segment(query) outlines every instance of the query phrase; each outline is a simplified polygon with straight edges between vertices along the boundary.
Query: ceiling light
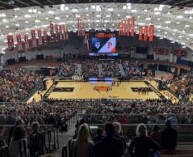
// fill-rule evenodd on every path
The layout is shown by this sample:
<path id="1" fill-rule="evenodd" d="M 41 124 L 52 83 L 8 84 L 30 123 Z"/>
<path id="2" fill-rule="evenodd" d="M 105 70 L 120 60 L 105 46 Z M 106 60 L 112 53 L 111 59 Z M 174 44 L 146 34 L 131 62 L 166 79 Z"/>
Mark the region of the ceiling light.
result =
<path id="1" fill-rule="evenodd" d="M 52 10 L 48 11 L 49 14 L 54 14 L 54 11 L 50 11 Z"/>
<path id="2" fill-rule="evenodd" d="M 106 17 L 110 17 L 112 15 L 106 15 Z"/>
<path id="3" fill-rule="evenodd" d="M 88 10 L 90 8 L 86 7 L 85 10 Z"/>
<path id="4" fill-rule="evenodd" d="M 190 16 L 189 19 L 192 19 L 192 16 Z"/>
<path id="5" fill-rule="evenodd" d="M 171 43 L 175 43 L 175 41 L 171 41 Z"/>
<path id="6" fill-rule="evenodd" d="M 127 14 L 126 18 L 130 18 L 132 16 L 128 15 Z"/>
<path id="7" fill-rule="evenodd" d="M 172 22 L 170 21 L 165 21 L 166 24 L 170 24 Z"/>
<path id="8" fill-rule="evenodd" d="M 21 25 L 17 23 L 14 25 L 18 27 Z"/>
<path id="9" fill-rule="evenodd" d="M 78 10 L 76 9 L 72 9 L 72 12 L 78 12 Z"/>
<path id="10" fill-rule="evenodd" d="M 17 14 L 16 16 L 15 14 L 14 18 L 18 18 Z"/>
<path id="11" fill-rule="evenodd" d="M 137 18 L 140 18 L 140 16 L 137 16 Z"/>
<path id="12" fill-rule="evenodd" d="M 30 22 L 26 21 L 25 21 L 26 24 Z"/>
<path id="13" fill-rule="evenodd" d="M 159 28 L 163 27 L 160 25 L 155 26 L 158 28 Z"/>
<path id="14" fill-rule="evenodd" d="M 2 22 L 7 22 L 7 19 L 2 19 Z"/>
<path id="15" fill-rule="evenodd" d="M 96 22 L 100 22 L 100 20 L 96 20 Z"/>
<path id="16" fill-rule="evenodd" d="M 181 15 L 176 16 L 177 19 L 182 19 L 184 17 Z"/>
<path id="17" fill-rule="evenodd" d="M 39 20 L 35 20 L 35 23 L 39 23 L 41 21 Z"/>
<path id="18" fill-rule="evenodd" d="M 179 20 L 176 24 L 180 24 Z"/>
<path id="19" fill-rule="evenodd" d="M 90 19 L 86 20 L 89 22 L 90 22 Z"/>
<path id="20" fill-rule="evenodd" d="M 149 17 L 147 17 L 146 20 L 149 21 L 152 19 Z"/>
<path id="21" fill-rule="evenodd" d="M 67 19 L 69 16 L 70 15 L 66 15 Z"/>
<path id="22" fill-rule="evenodd" d="M 107 23 L 110 21 L 108 20 L 103 21 Z"/>
<path id="23" fill-rule="evenodd" d="M 157 18 L 158 21 L 160 21 L 160 18 Z"/>
<path id="24" fill-rule="evenodd" d="M 112 8 L 108 8 L 108 11 L 112 12 L 114 9 Z"/>
<path id="25" fill-rule="evenodd" d="M 30 18 L 32 16 L 28 14 L 25 15 L 26 18 Z"/>
<path id="26" fill-rule="evenodd" d="M 60 17 L 55 17 L 56 20 L 60 20 Z"/>
<path id="27" fill-rule="evenodd" d="M 138 10 L 135 9 L 131 10 L 131 13 L 136 13 L 137 11 Z"/>
<path id="28" fill-rule="evenodd" d="M 4 13 L 0 13 L 0 17 L 6 17 L 6 14 Z"/>
<path id="29" fill-rule="evenodd" d="M 101 11 L 101 9 L 99 5 L 96 6 L 96 11 L 99 12 Z"/>
<path id="30" fill-rule="evenodd" d="M 32 8 L 28 9 L 28 12 L 32 13 L 34 11 L 31 9 Z"/>
<path id="31" fill-rule="evenodd" d="M 189 28 L 191 26 L 186 24 L 185 27 L 185 28 Z"/>
<path id="32" fill-rule="evenodd" d="M 96 17 L 101 17 L 101 15 L 96 15 Z"/>
<path id="33" fill-rule="evenodd" d="M 69 8 L 67 7 L 65 7 L 65 10 L 69 10 Z"/>
<path id="34" fill-rule="evenodd" d="M 123 6 L 124 11 L 126 8 L 127 10 L 127 6 Z"/>
<path id="35" fill-rule="evenodd" d="M 158 12 L 154 12 L 154 15 L 160 15 L 162 13 Z"/>
<path id="36" fill-rule="evenodd" d="M 6 28 L 9 28 L 8 24 L 7 26 L 6 24 Z"/>
<path id="37" fill-rule="evenodd" d="M 180 38 L 182 38 L 181 34 L 179 37 Z"/>
<path id="38" fill-rule="evenodd" d="M 176 30 L 178 29 L 173 29 L 174 32 L 178 31 Z"/>
<path id="39" fill-rule="evenodd" d="M 172 13 L 168 12 L 167 15 L 170 15 Z"/>
<path id="40" fill-rule="evenodd" d="M 172 34 L 175 35 L 175 33 Z"/>
<path id="41" fill-rule="evenodd" d="M 91 9 L 95 9 L 96 7 L 97 6 L 93 5 L 92 4 Z"/>

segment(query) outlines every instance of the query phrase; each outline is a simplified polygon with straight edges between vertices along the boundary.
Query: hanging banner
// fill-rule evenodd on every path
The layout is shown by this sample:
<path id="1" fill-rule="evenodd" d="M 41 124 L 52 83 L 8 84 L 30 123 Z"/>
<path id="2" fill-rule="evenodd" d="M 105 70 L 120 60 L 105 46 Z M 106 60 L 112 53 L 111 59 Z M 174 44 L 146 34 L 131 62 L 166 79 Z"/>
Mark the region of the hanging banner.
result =
<path id="1" fill-rule="evenodd" d="M 28 34 L 24 34 L 24 46 L 25 50 L 28 50 L 30 48 L 29 43 L 29 39 Z"/>
<path id="2" fill-rule="evenodd" d="M 19 35 L 16 35 L 16 40 L 17 42 L 16 46 L 18 51 L 23 51 L 23 45 L 22 38 L 21 34 L 17 34 Z"/>
<path id="3" fill-rule="evenodd" d="M 54 33 L 54 23 L 50 22 L 50 34 L 53 35 Z"/>
<path id="4" fill-rule="evenodd" d="M 127 20 L 123 20 L 123 24 L 122 22 L 123 26 L 122 29 L 123 27 L 123 35 L 126 36 L 127 34 L 127 25 L 128 21 Z"/>
<path id="5" fill-rule="evenodd" d="M 67 41 L 69 37 L 68 34 L 68 29 L 66 25 L 65 29 L 66 27 L 65 32 L 66 30 L 66 35 L 65 36 Z"/>
<path id="6" fill-rule="evenodd" d="M 85 25 L 83 20 L 79 18 L 77 20 L 77 27 L 78 33 L 77 31 L 78 35 L 79 36 L 85 36 Z"/>
<path id="7" fill-rule="evenodd" d="M 143 26 L 140 26 L 139 29 L 139 34 L 138 39 L 139 41 L 143 40 Z"/>
<path id="8" fill-rule="evenodd" d="M 153 42 L 154 32 L 154 25 L 150 25 L 149 28 L 149 41 L 152 42 Z"/>
<path id="9" fill-rule="evenodd" d="M 124 29 L 124 25 L 122 20 L 119 25 L 119 35 L 122 36 L 124 35 L 123 31 Z"/>
<path id="10" fill-rule="evenodd" d="M 14 39 L 13 35 L 7 35 L 7 43 L 8 49 L 9 51 L 13 51 L 14 49 Z"/>
<path id="11" fill-rule="evenodd" d="M 63 39 L 63 26 L 61 25 L 59 25 L 59 40 L 62 41 Z"/>
<path id="12" fill-rule="evenodd" d="M 129 21 L 129 29 L 132 37 L 133 35 L 134 37 L 135 27 L 135 21 L 134 17 L 131 17 Z"/>
<path id="13" fill-rule="evenodd" d="M 47 31 L 45 30 L 43 30 L 43 44 L 44 46 L 47 45 L 48 41 L 47 36 Z"/>
<path id="14" fill-rule="evenodd" d="M 31 39 L 36 38 L 36 31 L 35 30 L 31 30 L 31 38 L 33 38 Z"/>
<path id="15" fill-rule="evenodd" d="M 59 28 L 58 24 L 55 24 L 55 33 L 58 34 L 59 33 L 59 29 L 58 26 Z"/>
<path id="16" fill-rule="evenodd" d="M 42 30 L 38 30 L 38 46 L 42 46 L 43 43 L 42 38 Z"/>
<path id="17" fill-rule="evenodd" d="M 148 26 L 144 26 L 143 29 L 144 37 L 144 41 L 147 41 L 148 35 Z"/>
<path id="18" fill-rule="evenodd" d="M 127 20 L 127 25 L 126 23 L 127 30 L 127 34 L 125 35 L 130 36 L 130 20 Z"/>

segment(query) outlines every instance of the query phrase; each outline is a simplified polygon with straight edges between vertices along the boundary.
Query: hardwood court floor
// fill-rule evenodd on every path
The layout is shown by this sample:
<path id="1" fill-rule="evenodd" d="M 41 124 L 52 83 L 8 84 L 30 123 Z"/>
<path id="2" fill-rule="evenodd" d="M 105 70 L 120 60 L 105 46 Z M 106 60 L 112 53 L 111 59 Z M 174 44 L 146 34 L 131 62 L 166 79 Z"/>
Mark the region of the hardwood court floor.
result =
<path id="1" fill-rule="evenodd" d="M 100 91 L 100 92 L 93 89 L 96 85 L 97 87 L 100 86 L 111 87 L 110 85 L 104 82 L 100 82 L 95 84 L 92 84 L 88 82 L 69 82 L 59 81 L 56 86 L 55 88 L 67 88 L 72 87 L 74 88 L 73 92 L 58 92 L 52 91 L 48 98 L 63 99 L 99 99 L 103 98 L 110 99 L 140 99 L 144 100 L 149 99 L 159 99 L 159 96 L 153 91 L 149 92 L 146 94 L 139 93 L 137 92 L 133 92 L 131 88 L 134 87 L 148 87 L 148 86 L 145 82 L 141 81 L 135 82 L 123 82 L 117 87 L 118 86 L 113 86 L 111 91 L 105 92 L 107 91 Z"/>

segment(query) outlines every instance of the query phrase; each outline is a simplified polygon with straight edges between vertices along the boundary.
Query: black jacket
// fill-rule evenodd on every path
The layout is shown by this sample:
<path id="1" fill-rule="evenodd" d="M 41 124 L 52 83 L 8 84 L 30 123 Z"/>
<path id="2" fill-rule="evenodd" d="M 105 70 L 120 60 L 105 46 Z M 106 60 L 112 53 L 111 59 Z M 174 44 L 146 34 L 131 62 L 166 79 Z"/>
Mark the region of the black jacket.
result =
<path id="1" fill-rule="evenodd" d="M 162 149 L 175 149 L 175 148 L 177 144 L 177 138 L 178 134 L 176 130 L 175 129 L 171 127 L 167 127 L 166 130 L 165 128 L 161 134 L 161 143 Z"/>
<path id="2" fill-rule="evenodd" d="M 102 139 L 102 140 L 97 143 L 96 144 L 94 149 L 95 157 L 120 157 L 122 156 L 124 152 L 124 148 L 123 143 L 120 138 L 114 137 L 116 136 L 110 137 L 112 136 L 107 136 Z"/>
<path id="3" fill-rule="evenodd" d="M 160 149 L 160 146 L 154 141 L 150 138 L 146 136 L 141 136 L 143 137 L 135 137 L 131 143 L 129 147 L 129 153 L 131 156 L 132 157 L 149 157 L 153 151 L 154 152 L 155 152 Z"/>

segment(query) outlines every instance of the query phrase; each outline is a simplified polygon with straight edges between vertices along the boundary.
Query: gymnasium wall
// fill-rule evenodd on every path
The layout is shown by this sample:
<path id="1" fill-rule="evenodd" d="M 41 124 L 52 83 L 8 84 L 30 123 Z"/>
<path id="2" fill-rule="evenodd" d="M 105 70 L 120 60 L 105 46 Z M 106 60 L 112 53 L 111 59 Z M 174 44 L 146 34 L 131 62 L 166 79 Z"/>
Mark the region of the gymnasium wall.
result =
<path id="1" fill-rule="evenodd" d="M 175 62 L 177 61 L 177 57 L 170 53 L 167 55 L 161 55 L 155 54 L 154 49 L 157 48 L 167 48 L 170 52 L 174 50 L 175 49 L 181 48 L 181 45 L 177 44 L 178 43 L 173 44 L 169 41 L 165 39 L 160 40 L 160 39 L 155 37 L 153 43 L 151 43 L 147 41 L 138 41 L 138 37 L 136 36 L 134 37 L 124 37 L 118 38 L 117 42 L 118 44 L 118 51 L 123 54 L 126 54 L 133 58 L 142 58 L 146 59 L 149 55 L 153 55 L 153 58 L 156 60 L 166 61 Z M 8 59 L 14 59 L 17 61 L 21 57 L 25 57 L 27 61 L 28 60 L 31 60 L 36 59 L 37 55 L 43 55 L 44 58 L 60 58 L 65 54 L 75 54 L 86 55 L 89 53 L 85 44 L 83 44 L 83 38 L 79 37 L 74 33 L 70 33 L 69 36 L 69 41 L 63 43 L 59 48 L 44 50 L 38 50 L 30 51 L 22 53 L 12 52 L 8 52 L 2 57 L 1 62 L 1 63 L 5 64 Z M 186 49 L 187 54 L 186 56 L 181 58 L 181 59 L 193 62 L 193 51 Z M 140 53 L 136 53 L 136 49 L 137 45 L 139 47 L 148 47 L 148 51 L 146 54 Z"/>

